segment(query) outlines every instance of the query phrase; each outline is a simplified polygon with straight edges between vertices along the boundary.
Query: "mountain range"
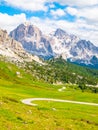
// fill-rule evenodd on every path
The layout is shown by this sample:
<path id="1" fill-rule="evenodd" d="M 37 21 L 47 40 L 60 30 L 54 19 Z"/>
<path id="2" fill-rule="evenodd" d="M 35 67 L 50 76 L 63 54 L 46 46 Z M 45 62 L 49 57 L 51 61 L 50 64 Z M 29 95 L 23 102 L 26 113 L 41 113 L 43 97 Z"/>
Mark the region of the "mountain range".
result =
<path id="1" fill-rule="evenodd" d="M 23 23 L 25 24 L 21 24 L 16 28 L 14 30 L 10 32 L 9 36 L 11 37 L 22 44 L 23 48 L 28 52 L 32 54 L 42 58 L 46 60 L 49 59 L 54 58 L 61 57 L 67 61 L 74 62 L 72 63 L 83 65 L 89 66 L 94 68 L 98 68 L 98 47 L 97 47 L 92 43 L 89 41 L 83 40 L 76 36 L 71 34 L 69 34 L 65 31 L 59 28 L 55 31 L 49 34 L 48 36 L 42 33 L 42 31 L 37 27 L 28 23 Z"/>
<path id="2" fill-rule="evenodd" d="M 81 40 L 77 37 L 73 35 L 70 35 L 64 31 L 60 29 L 58 29 L 47 36 L 43 35 L 41 31 L 36 27 L 32 25 L 30 25 L 20 24 L 15 30 L 10 33 L 10 37 L 8 34 L 5 30 L 0 29 L 0 62 L 4 61 L 4 64 L 10 63 L 10 62 L 26 71 L 28 73 L 32 75 L 34 79 L 36 79 L 40 81 L 51 83 L 72 83 L 79 84 L 83 83 L 93 85 L 97 85 L 98 83 L 98 71 L 94 69 L 91 69 L 87 67 L 82 67 L 78 65 L 74 65 L 78 63 L 81 64 L 81 59 L 79 62 L 79 58 L 81 58 L 86 66 L 89 65 L 86 63 L 92 62 L 94 66 L 94 67 L 98 68 L 97 63 L 98 63 L 97 56 L 98 48 L 94 46 L 91 42 L 83 40 Z M 74 59 L 75 64 L 74 64 L 67 62 L 67 60 L 71 62 Z M 89 57 L 87 57 L 87 54 L 89 54 Z M 42 60 L 41 58 L 45 59 L 46 60 Z M 90 57 L 91 55 L 91 59 L 89 59 Z"/>
<path id="3" fill-rule="evenodd" d="M 44 59 L 45 60 L 62 57 L 64 60 L 75 63 L 75 64 L 79 64 L 83 66 L 87 66 L 95 68 L 98 68 L 98 47 L 97 47 L 92 43 L 90 41 L 82 40 L 78 37 L 74 35 L 70 34 L 69 34 L 65 31 L 59 28 L 55 31 L 49 34 L 48 36 L 42 33 L 42 31 L 37 27 L 28 23 L 26 23 L 19 25 L 17 28 L 10 32 L 9 36 L 6 31 L 0 29 L 0 55 L 8 56 L 7 57 L 7 59 L 9 59 L 13 61 L 30 61 L 34 60 L 40 63 L 42 63 L 42 61 L 38 58 L 40 57 Z"/>

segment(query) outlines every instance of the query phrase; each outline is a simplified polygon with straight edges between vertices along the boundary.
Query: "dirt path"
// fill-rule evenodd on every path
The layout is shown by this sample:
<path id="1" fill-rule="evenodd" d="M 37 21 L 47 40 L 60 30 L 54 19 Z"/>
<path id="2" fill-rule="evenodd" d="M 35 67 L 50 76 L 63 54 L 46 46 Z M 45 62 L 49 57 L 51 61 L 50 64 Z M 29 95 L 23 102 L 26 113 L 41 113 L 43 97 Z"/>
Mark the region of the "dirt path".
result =
<path id="1" fill-rule="evenodd" d="M 21 101 L 21 102 L 27 105 L 36 106 L 38 105 L 36 104 L 31 103 L 34 101 L 49 101 L 60 102 L 64 102 L 76 104 L 90 105 L 93 106 L 98 106 L 98 104 L 94 103 L 82 102 L 75 101 L 65 100 L 56 99 L 46 98 L 30 98 L 22 100 Z"/>

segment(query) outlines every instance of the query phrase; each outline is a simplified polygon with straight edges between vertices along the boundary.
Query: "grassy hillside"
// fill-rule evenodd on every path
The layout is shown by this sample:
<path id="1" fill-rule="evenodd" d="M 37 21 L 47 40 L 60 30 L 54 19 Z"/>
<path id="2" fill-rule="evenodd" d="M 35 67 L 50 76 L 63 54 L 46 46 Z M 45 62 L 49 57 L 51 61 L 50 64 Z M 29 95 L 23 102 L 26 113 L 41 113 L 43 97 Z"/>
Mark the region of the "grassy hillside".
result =
<path id="1" fill-rule="evenodd" d="M 63 60 L 60 58 L 59 59 L 55 59 L 48 61 L 47 61 L 46 65 L 42 65 L 44 66 L 38 64 L 34 62 L 30 63 L 27 63 L 25 67 L 26 70 L 29 70 L 30 73 L 39 80 L 53 84 L 60 83 L 69 83 L 76 84 L 81 88 L 88 89 L 90 84 L 91 85 L 94 86 L 98 84 L 98 70 L 91 69 L 86 67 L 82 67 L 74 64 L 72 64 Z M 98 92 L 97 88 L 95 88 L 96 90 L 96 92 Z"/>
<path id="2" fill-rule="evenodd" d="M 7 62 L 1 61 L 0 62 L 0 129 L 3 130 L 26 130 L 24 129 L 33 130 L 93 130 L 91 129 L 96 130 L 98 129 L 98 107 L 92 106 L 82 105 L 76 104 L 52 102 L 40 101 L 35 101 L 38 105 L 37 107 L 29 106 L 26 105 L 21 103 L 21 100 L 27 98 L 39 97 L 63 99 L 71 100 L 76 101 L 81 101 L 98 103 L 98 94 L 96 94 L 89 92 L 83 92 L 75 85 L 64 84 L 62 85 L 54 85 L 43 82 L 45 80 L 39 81 L 32 76 L 31 72 L 19 68 L 13 64 Z M 65 90 L 61 92 L 57 90 L 63 87 L 63 86 L 67 86 Z M 50 63 L 53 64 L 55 63 Z M 76 87 L 77 89 L 74 88 Z"/>

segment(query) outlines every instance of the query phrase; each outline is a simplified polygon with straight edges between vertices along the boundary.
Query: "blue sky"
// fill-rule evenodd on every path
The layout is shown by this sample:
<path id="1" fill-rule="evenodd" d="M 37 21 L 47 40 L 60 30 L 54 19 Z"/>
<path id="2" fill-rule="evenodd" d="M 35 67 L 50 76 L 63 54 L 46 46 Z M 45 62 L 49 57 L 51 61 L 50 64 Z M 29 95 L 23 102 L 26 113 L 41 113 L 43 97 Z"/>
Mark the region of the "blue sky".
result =
<path id="1" fill-rule="evenodd" d="M 43 33 L 47 34 L 53 31 L 58 28 L 62 28 L 63 29 L 67 32 L 71 34 L 74 34 L 78 36 L 82 39 L 90 40 L 92 42 L 97 46 L 98 46 L 98 6 L 98 0 L 87 0 L 89 1 L 83 0 L 0 0 L 0 26 L 2 29 L 6 29 L 9 32 L 15 28 L 20 24 L 26 22 L 30 22 L 30 23 L 35 25 L 40 28 L 43 32 Z"/>

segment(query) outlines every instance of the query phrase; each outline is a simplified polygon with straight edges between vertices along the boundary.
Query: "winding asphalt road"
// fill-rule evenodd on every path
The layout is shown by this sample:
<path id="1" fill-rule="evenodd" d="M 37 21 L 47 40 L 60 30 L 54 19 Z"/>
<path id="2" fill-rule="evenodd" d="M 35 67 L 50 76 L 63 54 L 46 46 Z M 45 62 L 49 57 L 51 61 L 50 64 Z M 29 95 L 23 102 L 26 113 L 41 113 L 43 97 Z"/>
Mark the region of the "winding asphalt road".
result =
<path id="1" fill-rule="evenodd" d="M 64 102 L 76 104 L 80 104 L 94 106 L 98 106 L 98 104 L 94 103 L 82 102 L 75 101 L 67 100 L 54 99 L 48 98 L 29 98 L 27 99 L 21 100 L 21 102 L 27 105 L 35 106 L 39 106 L 38 105 L 31 102 L 36 101 L 48 101 L 59 102 L 63 102 L 64 104 Z"/>

